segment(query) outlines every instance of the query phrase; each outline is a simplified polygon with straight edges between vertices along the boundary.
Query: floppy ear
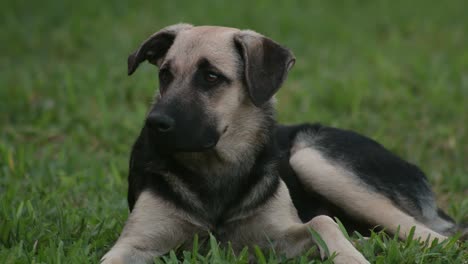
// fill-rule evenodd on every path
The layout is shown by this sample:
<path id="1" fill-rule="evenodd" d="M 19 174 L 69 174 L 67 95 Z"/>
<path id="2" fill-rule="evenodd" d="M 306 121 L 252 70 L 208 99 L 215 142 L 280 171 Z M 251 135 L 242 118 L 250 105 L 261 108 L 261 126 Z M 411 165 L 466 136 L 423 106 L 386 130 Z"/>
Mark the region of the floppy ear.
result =
<path id="1" fill-rule="evenodd" d="M 233 38 L 244 62 L 244 74 L 246 83 L 248 88 L 248 92 L 253 103 L 258 107 L 268 101 L 277 91 L 281 86 L 286 77 L 288 72 L 295 63 L 295 59 L 293 55 L 289 50 L 270 39 L 250 30 L 239 31 Z"/>
<path id="2" fill-rule="evenodd" d="M 194 26 L 187 24 L 177 24 L 165 28 L 153 34 L 152 36 L 142 43 L 138 49 L 128 57 L 128 75 L 130 75 L 136 70 L 140 63 L 146 60 L 155 65 L 159 66 L 161 60 L 165 55 L 173 43 L 175 38 L 178 33 Z"/>

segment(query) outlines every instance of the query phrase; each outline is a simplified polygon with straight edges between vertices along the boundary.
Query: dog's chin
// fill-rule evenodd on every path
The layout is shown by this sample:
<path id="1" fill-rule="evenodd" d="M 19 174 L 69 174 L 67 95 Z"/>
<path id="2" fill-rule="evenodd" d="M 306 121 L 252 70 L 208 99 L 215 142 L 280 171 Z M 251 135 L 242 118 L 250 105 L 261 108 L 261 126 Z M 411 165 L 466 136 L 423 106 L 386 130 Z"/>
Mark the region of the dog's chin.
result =
<path id="1" fill-rule="evenodd" d="M 205 152 L 213 149 L 216 147 L 218 140 L 218 139 L 214 141 L 209 141 L 203 144 L 197 146 L 181 147 L 176 147 L 173 152 L 191 152 L 189 153 L 198 152 Z"/>
<path id="2" fill-rule="evenodd" d="M 209 151 L 215 149 L 220 137 L 215 137 L 217 138 L 213 138 L 202 140 L 194 140 L 191 142 L 183 142 L 176 140 L 169 142 L 153 142 L 155 149 L 159 152 L 168 154 L 179 153 L 187 153 L 204 152 Z"/>
<path id="3" fill-rule="evenodd" d="M 169 154 L 178 153 L 189 153 L 206 152 L 210 151 L 215 150 L 217 145 L 221 138 L 226 132 L 228 127 L 226 126 L 221 133 L 217 132 L 207 134 L 203 137 L 191 138 L 173 138 L 153 137 L 150 141 L 151 143 L 158 152 Z"/>

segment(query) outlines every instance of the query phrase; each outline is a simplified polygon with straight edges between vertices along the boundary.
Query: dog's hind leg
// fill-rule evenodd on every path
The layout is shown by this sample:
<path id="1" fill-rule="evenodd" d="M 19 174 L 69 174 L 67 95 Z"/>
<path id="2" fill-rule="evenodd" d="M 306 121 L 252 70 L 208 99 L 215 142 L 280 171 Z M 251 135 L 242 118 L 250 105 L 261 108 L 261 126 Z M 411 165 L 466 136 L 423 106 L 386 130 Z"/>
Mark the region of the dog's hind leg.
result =
<path id="1" fill-rule="evenodd" d="M 189 224 L 177 215 L 177 211 L 170 204 L 148 191 L 144 191 L 139 196 L 134 208 L 130 215 L 118 240 L 109 252 L 101 259 L 101 263 L 110 264 L 139 263 L 152 263 L 154 258 L 165 254 L 179 245 L 185 242 L 185 239 L 193 237 L 197 229 L 193 225 Z"/>
<path id="2" fill-rule="evenodd" d="M 290 228 L 285 238 L 285 244 L 288 244 L 288 247 L 295 245 L 294 242 L 301 241 L 300 236 L 304 240 L 310 240 L 311 234 L 310 236 L 309 229 L 310 229 L 318 233 L 321 239 L 326 243 L 327 251 L 318 241 L 314 241 L 320 249 L 320 252 L 322 259 L 326 256 L 328 249 L 329 254 L 337 253 L 334 259 L 334 264 L 343 263 L 351 264 L 349 263 L 369 263 L 360 252 L 355 249 L 351 242 L 347 240 L 338 226 L 329 216 L 320 215 L 315 217 L 305 224 L 298 224 Z M 318 238 L 312 236 L 313 241 Z"/>
<path id="3" fill-rule="evenodd" d="M 231 241 L 233 245 L 255 245 L 265 249 L 273 247 L 278 253 L 283 254 L 289 258 L 297 256 L 302 254 L 314 245 L 319 247 L 321 258 L 329 257 L 335 253 L 336 257 L 333 260 L 335 264 L 364 264 L 369 263 L 359 251 L 345 237 L 335 222 L 329 216 L 321 215 L 315 217 L 306 223 L 301 221 L 293 204 L 288 190 L 284 182 L 281 182 L 278 190 L 267 203 L 258 209 L 256 213 L 244 219 L 232 221 L 226 228 L 225 233 L 228 234 L 227 240 Z M 312 235 L 310 231 L 311 229 L 317 232 L 325 244 L 321 243 L 316 236 Z"/>
<path id="4" fill-rule="evenodd" d="M 424 239 L 434 239 L 445 240 L 445 236 L 429 228 L 399 208 L 388 198 L 382 194 L 375 191 L 363 182 L 348 169 L 332 160 L 325 158 L 322 152 L 310 146 L 300 148 L 296 148 L 290 159 L 290 164 L 305 187 L 311 191 L 317 192 L 342 209 L 358 221 L 367 222 L 370 227 L 375 226 L 380 226 L 392 233 L 396 233 L 399 229 L 399 236 L 404 240 L 408 235 L 412 227 L 415 226 L 415 236 Z"/>

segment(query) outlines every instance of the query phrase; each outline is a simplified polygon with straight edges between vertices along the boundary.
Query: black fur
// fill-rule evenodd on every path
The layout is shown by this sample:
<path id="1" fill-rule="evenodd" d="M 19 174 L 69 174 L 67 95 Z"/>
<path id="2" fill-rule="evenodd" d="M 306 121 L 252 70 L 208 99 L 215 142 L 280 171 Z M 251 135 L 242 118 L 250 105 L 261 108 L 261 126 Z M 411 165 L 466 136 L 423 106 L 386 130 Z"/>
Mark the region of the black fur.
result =
<path id="1" fill-rule="evenodd" d="M 275 133 L 275 137 L 280 151 L 278 167 L 282 180 L 286 183 L 290 192 L 291 198 L 295 206 L 302 221 L 306 222 L 319 215 L 327 215 L 331 217 L 337 217 L 345 226 L 349 232 L 357 231 L 364 235 L 368 235 L 372 226 L 367 223 L 361 221 L 353 218 L 345 211 L 331 202 L 326 198 L 319 194 L 310 190 L 306 190 L 291 167 L 289 163 L 291 145 L 299 132 L 309 131 L 310 132 L 317 132 L 325 127 L 319 124 L 302 124 L 293 126 L 277 126 Z"/>
<path id="2" fill-rule="evenodd" d="M 329 159 L 338 162 L 342 164 L 351 170 L 365 183 L 379 193 L 383 194 L 391 200 L 402 209 L 408 213 L 413 215 L 417 212 L 422 213 L 423 202 L 429 197 L 433 196 L 424 174 L 418 167 L 403 160 L 398 157 L 373 140 L 353 132 L 329 127 L 322 127 L 320 128 L 307 128 L 304 130 L 313 129 L 314 147 L 319 150 Z"/>
<path id="3" fill-rule="evenodd" d="M 133 148 L 130 161 L 128 200 L 131 211 L 140 193 L 145 190 L 149 190 L 205 223 L 216 234 L 222 234 L 222 224 L 231 217 L 251 211 L 263 204 L 274 195 L 282 179 L 287 185 L 293 202 L 302 221 L 306 222 L 318 215 L 327 215 L 339 218 L 350 231 L 356 230 L 364 234 L 373 226 L 349 215 L 344 210 L 313 190 L 306 189 L 289 164 L 291 146 L 299 135 L 306 133 L 311 147 L 319 151 L 325 158 L 350 170 L 370 189 L 389 198 L 396 206 L 423 223 L 430 222 L 434 214 L 449 223 L 454 221 L 435 206 L 434 197 L 423 172 L 417 167 L 401 159 L 373 140 L 353 132 L 314 124 L 305 124 L 293 126 L 282 126 L 275 123 L 270 99 L 280 87 L 295 60 L 291 52 L 268 38 L 253 34 L 241 32 L 234 36 L 234 44 L 239 54 L 239 74 L 243 80 L 252 103 L 263 110 L 264 128 L 251 128 L 262 135 L 251 135 L 259 138 L 255 153 L 251 156 L 247 155 L 233 166 L 217 172 L 204 173 L 187 164 L 198 159 L 185 163 L 180 160 L 179 152 L 191 152 L 204 157 L 197 166 L 209 168 L 210 159 L 219 165 L 223 163 L 212 148 L 226 130 L 218 131 L 216 127 L 219 121 L 201 101 L 201 93 L 209 96 L 222 91 L 222 87 L 233 82 L 226 77 L 205 58 L 200 59 L 196 72 L 188 83 L 177 81 L 172 74 L 169 60 L 163 64 L 160 71 L 160 83 L 161 95 L 148 116 L 154 113 L 171 118 L 171 129 L 156 129 L 148 121 L 142 130 Z M 154 35 L 128 58 L 128 70 L 131 75 L 142 61 L 147 60 L 155 64 L 163 57 L 174 41 L 177 32 L 162 31 Z M 190 85 L 190 93 L 182 93 L 177 96 L 162 96 L 170 93 L 170 88 Z M 185 187 L 178 188 L 177 182 Z M 342 186 L 345 193 L 347 186 Z"/>
<path id="4" fill-rule="evenodd" d="M 259 38 L 248 35 L 243 35 L 242 33 L 234 37 L 236 47 L 239 52 L 244 63 L 244 72 L 245 80 L 251 100 L 256 106 L 260 106 L 269 100 L 277 91 L 287 76 L 289 69 L 293 66 L 295 59 L 290 51 L 270 39 L 263 37 Z"/>
<path id="5" fill-rule="evenodd" d="M 274 144 L 266 144 L 262 150 L 257 154 L 253 167 L 244 174 L 238 175 L 237 171 L 231 171 L 229 175 L 221 175 L 227 179 L 235 177 L 238 181 L 229 181 L 219 186 L 212 185 L 210 181 L 210 175 L 203 175 L 190 169 L 176 159 L 170 154 L 158 152 L 151 140 L 151 136 L 146 132 L 148 128 L 144 127 L 133 148 L 130 163 L 128 198 L 130 210 L 132 210 L 140 193 L 145 190 L 150 190 L 158 195 L 171 202 L 177 207 L 193 215 L 213 228 L 212 232 L 216 232 L 216 227 L 222 224 L 224 220 L 241 212 L 255 209 L 273 195 L 279 185 L 279 177 L 276 171 L 269 171 L 268 165 L 275 161 L 276 150 Z M 183 195 L 172 188 L 163 175 L 168 172 L 174 177 L 176 177 L 189 187 L 190 191 L 194 193 L 204 206 L 199 208 L 193 201 L 185 199 Z M 246 200 L 248 195 L 252 190 L 257 192 L 255 199 Z M 260 192 L 251 189 L 259 185 L 267 185 Z M 270 143 L 275 142 L 270 139 Z"/>
<path id="6" fill-rule="evenodd" d="M 156 64 L 157 60 L 163 57 L 171 46 L 175 38 L 175 33 L 169 32 L 161 32 L 153 36 L 141 45 L 139 49 L 130 55 L 129 55 L 127 63 L 128 65 L 128 75 L 133 74 L 141 62 L 148 60 L 151 64 Z M 152 55 L 148 55 L 148 51 L 152 51 Z"/>
<path id="7" fill-rule="evenodd" d="M 170 61 L 165 62 L 160 69 L 160 87 L 161 95 L 156 104 L 154 104 L 147 117 L 146 132 L 153 135 L 149 137 L 152 142 L 160 151 L 169 152 L 197 152 L 206 150 L 212 148 L 217 142 L 221 136 L 216 127 L 217 122 L 216 117 L 212 114 L 204 107 L 201 93 L 212 94 L 216 92 L 219 88 L 232 82 L 215 68 L 204 58 L 199 61 L 197 70 L 189 83 L 181 83 L 174 79 Z M 180 96 L 163 96 L 173 89 L 179 90 L 187 86 L 190 86 L 189 92 Z M 155 123 L 159 122 L 155 119 L 160 118 L 159 123 L 163 120 L 170 120 L 170 130 L 161 131 Z M 204 76 L 214 71 L 220 79 L 213 83 L 207 83 Z"/>
<path id="8" fill-rule="evenodd" d="M 128 201 L 131 211 L 140 192 L 149 189 L 171 202 L 177 207 L 190 213 L 203 220 L 213 227 L 212 232 L 217 232 L 216 227 L 222 225 L 223 221 L 239 212 L 256 208 L 274 194 L 280 178 L 287 184 L 293 202 L 302 221 L 306 222 L 318 215 L 327 215 L 340 218 L 349 231 L 358 231 L 365 235 L 373 226 L 358 219 L 354 219 L 343 210 L 319 194 L 304 188 L 289 164 L 291 145 L 298 133 L 308 132 L 314 138 L 314 148 L 319 149 L 328 159 L 345 164 L 366 184 L 377 192 L 391 199 L 395 205 L 416 218 L 421 218 L 421 207 L 426 197 L 433 197 L 424 174 L 415 166 L 399 158 L 374 141 L 353 132 L 324 126 L 317 124 L 305 124 L 294 126 L 278 126 L 271 130 L 270 140 L 257 155 L 255 165 L 243 175 L 237 175 L 235 171 L 225 177 L 239 177 L 239 184 L 233 185 L 230 181 L 214 190 L 207 177 L 189 169 L 169 155 L 160 153 L 153 146 L 144 128 L 133 148 L 130 166 Z M 167 170 L 184 182 L 201 200 L 205 208 L 198 208 L 192 201 L 184 200 L 183 196 L 172 188 L 162 176 Z M 263 188 L 255 200 L 249 202 L 248 208 L 238 208 L 252 188 L 259 182 L 269 183 L 268 188 Z M 273 163 L 274 172 L 265 171 L 266 165 Z M 449 221 L 454 221 L 444 213 L 440 212 Z"/>
<path id="9" fill-rule="evenodd" d="M 343 210 L 329 201 L 324 197 L 310 190 L 305 190 L 289 164 L 289 151 L 298 133 L 306 133 L 311 141 L 311 147 L 320 151 L 325 158 L 339 164 L 352 171 L 364 184 L 378 193 L 390 199 L 394 205 L 420 221 L 429 225 L 433 218 L 429 219 L 424 215 L 423 208 L 432 206 L 435 211 L 434 195 L 431 190 L 424 174 L 418 167 L 401 159 L 373 140 L 354 132 L 315 124 L 305 124 L 294 126 L 279 126 L 276 131 L 276 136 L 282 151 L 279 170 L 282 178 L 288 186 L 294 204 L 297 209 L 302 221 L 307 221 L 315 216 L 323 214 L 339 218 L 350 231 L 354 230 L 366 235 L 372 226 L 358 219 L 354 219 Z M 449 236 L 456 231 L 454 221 L 440 209 L 437 209 L 437 216 L 454 225 L 450 229 L 438 231 Z M 342 191 L 346 191 L 345 185 Z"/>
<path id="10" fill-rule="evenodd" d="M 149 118 L 154 115 L 161 115 L 169 117 L 173 122 L 173 128 L 169 131 L 161 131 L 157 129 L 146 129 L 147 133 L 151 134 L 149 137 L 154 146 L 165 152 L 185 151 L 190 152 L 202 151 L 213 147 L 219 139 L 220 135 L 215 126 L 217 122 L 215 116 L 210 114 L 200 103 L 199 94 L 193 93 L 191 98 L 171 98 L 167 100 L 163 97 L 152 108 L 148 117 Z"/>

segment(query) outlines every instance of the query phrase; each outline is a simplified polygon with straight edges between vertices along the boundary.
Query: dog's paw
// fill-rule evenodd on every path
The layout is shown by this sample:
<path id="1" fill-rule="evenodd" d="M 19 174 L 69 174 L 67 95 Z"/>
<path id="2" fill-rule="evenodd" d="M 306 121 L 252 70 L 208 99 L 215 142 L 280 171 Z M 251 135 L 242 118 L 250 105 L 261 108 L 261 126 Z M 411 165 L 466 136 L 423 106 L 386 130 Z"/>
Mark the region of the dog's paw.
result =
<path id="1" fill-rule="evenodd" d="M 347 254 L 341 253 L 343 254 L 338 254 L 333 260 L 334 263 L 337 264 L 369 264 L 369 261 L 364 258 L 364 256 L 358 252 L 356 253 Z"/>
<path id="2" fill-rule="evenodd" d="M 101 264 L 126 264 L 125 257 L 121 256 L 108 256 L 108 254 L 106 254 L 100 261 Z"/>
<path id="3" fill-rule="evenodd" d="M 143 264 L 148 263 L 151 258 L 150 258 L 144 254 L 137 254 L 140 253 L 134 250 L 126 249 L 126 250 L 119 248 L 117 249 L 113 249 L 103 256 L 100 261 L 101 264 Z"/>
<path id="4" fill-rule="evenodd" d="M 369 264 L 369 261 L 357 250 L 349 244 L 347 244 L 340 248 L 340 249 L 336 254 L 335 259 L 334 257 L 333 261 L 335 264 Z"/>

